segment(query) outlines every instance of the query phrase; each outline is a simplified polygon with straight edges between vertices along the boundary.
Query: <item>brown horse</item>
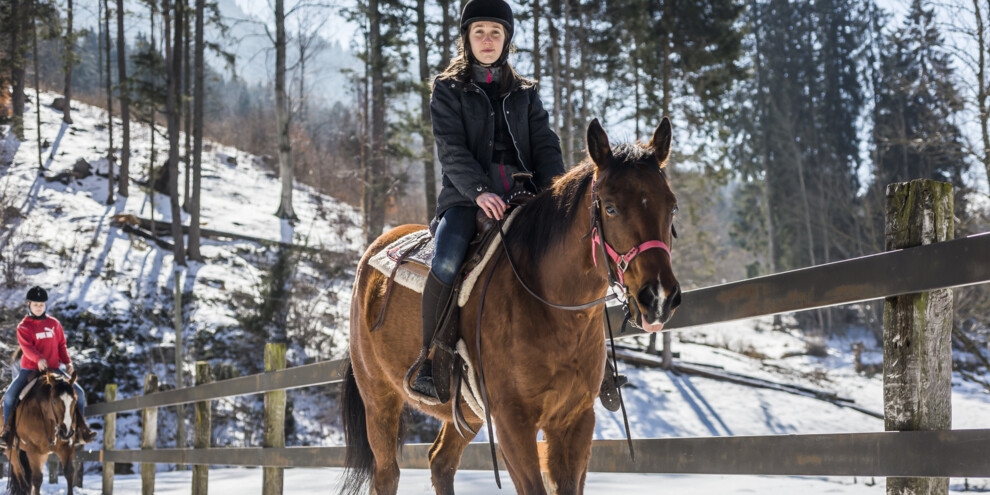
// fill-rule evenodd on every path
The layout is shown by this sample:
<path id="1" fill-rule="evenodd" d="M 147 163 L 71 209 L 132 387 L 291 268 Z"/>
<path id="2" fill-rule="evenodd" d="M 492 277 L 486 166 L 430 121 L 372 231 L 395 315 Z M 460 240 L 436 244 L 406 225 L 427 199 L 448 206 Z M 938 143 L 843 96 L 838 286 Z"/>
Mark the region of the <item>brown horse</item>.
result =
<path id="1" fill-rule="evenodd" d="M 40 495 L 43 478 L 42 468 L 52 452 L 58 455 L 63 467 L 68 488 L 67 495 L 73 495 L 74 466 L 73 466 L 76 407 L 77 398 L 74 386 L 77 376 L 75 372 L 69 377 L 48 370 L 41 375 L 26 397 L 19 403 L 12 416 L 15 436 L 11 444 L 6 446 L 11 468 L 8 489 L 12 495 Z"/>
<path id="2" fill-rule="evenodd" d="M 506 237 L 506 247 L 525 284 L 543 298 L 557 304 L 574 305 L 603 297 L 608 291 L 609 270 L 622 269 L 626 294 L 637 301 L 631 307 L 636 320 L 655 332 L 669 319 L 680 300 L 680 289 L 672 271 L 669 250 L 676 201 L 664 169 L 670 151 L 671 125 L 664 117 L 649 144 L 623 144 L 612 148 L 597 119 L 588 128 L 589 158 L 564 175 L 520 211 Z M 599 390 L 606 359 L 602 306 L 573 312 L 550 307 L 525 292 L 504 256 L 485 267 L 481 280 L 491 276 L 480 321 L 478 316 L 482 290 L 477 286 L 461 313 L 460 331 L 474 363 L 479 363 L 476 325 L 479 320 L 483 339 L 481 357 L 492 420 L 497 429 L 498 444 L 518 494 L 544 494 L 537 444 L 537 431 L 542 430 L 548 444 L 549 477 L 560 494 L 582 493 L 590 457 L 595 417 L 593 404 Z M 341 402 L 347 449 L 347 471 L 342 492 L 357 493 L 370 480 L 372 494 L 396 494 L 400 474 L 396 458 L 400 440 L 400 417 L 406 403 L 444 422 L 428 456 L 435 492 L 450 495 L 461 454 L 471 439 L 458 435 L 449 405 L 429 406 L 407 400 L 402 381 L 420 349 L 420 294 L 397 285 L 393 287 L 383 325 L 370 333 L 382 306 L 387 278 L 368 264 L 369 258 L 400 237 L 425 227 L 405 224 L 384 234 L 369 247 L 357 269 L 351 309 L 350 358 Z M 611 252 L 627 253 L 627 261 L 605 261 L 603 245 L 594 243 L 594 230 Z M 476 431 L 485 421 L 464 408 L 468 424 Z M 666 249 L 649 249 L 648 243 L 660 244 Z"/>

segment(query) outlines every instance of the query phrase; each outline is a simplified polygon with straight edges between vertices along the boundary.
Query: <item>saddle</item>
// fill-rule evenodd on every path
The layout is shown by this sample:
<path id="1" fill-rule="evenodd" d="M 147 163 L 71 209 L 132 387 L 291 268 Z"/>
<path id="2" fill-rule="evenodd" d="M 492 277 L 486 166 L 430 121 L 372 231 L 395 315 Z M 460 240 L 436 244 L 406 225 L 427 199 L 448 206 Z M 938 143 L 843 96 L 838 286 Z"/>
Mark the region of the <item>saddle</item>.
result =
<path id="1" fill-rule="evenodd" d="M 467 280 L 468 291 L 477 277 L 478 268 L 486 263 L 493 243 L 500 234 L 496 220 L 487 217 L 480 209 L 476 218 L 476 233 L 470 244 L 463 264 L 454 282 L 451 299 L 444 315 L 440 320 L 430 348 L 425 350 L 406 376 L 405 387 L 411 397 L 425 403 L 430 403 L 430 398 L 420 396 L 412 390 L 409 384 L 424 361 L 432 354 L 433 378 L 440 405 L 450 400 L 452 391 L 459 396 L 459 386 L 463 379 L 464 370 L 469 368 L 455 348 L 460 336 L 458 315 L 460 306 L 465 302 L 460 296 Z M 426 231 L 411 236 L 407 242 L 388 248 L 386 254 L 396 264 L 391 271 L 381 312 L 372 330 L 376 329 L 383 321 L 389 295 L 397 273 L 401 268 L 419 274 L 424 280 L 429 273 L 434 245 L 430 240 L 435 233 L 437 222 L 435 218 L 426 236 Z M 525 183 L 533 177 L 531 173 L 515 173 L 513 177 L 514 186 L 505 197 L 508 207 L 507 214 L 531 201 L 535 195 L 525 188 Z"/>

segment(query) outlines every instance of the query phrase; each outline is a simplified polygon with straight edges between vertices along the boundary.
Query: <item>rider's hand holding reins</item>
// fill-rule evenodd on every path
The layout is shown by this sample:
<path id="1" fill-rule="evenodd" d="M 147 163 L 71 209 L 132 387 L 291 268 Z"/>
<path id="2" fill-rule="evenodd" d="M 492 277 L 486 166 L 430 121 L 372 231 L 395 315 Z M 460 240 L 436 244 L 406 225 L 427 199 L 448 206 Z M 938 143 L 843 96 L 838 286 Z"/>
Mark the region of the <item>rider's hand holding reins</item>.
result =
<path id="1" fill-rule="evenodd" d="M 48 364 L 46 360 L 42 358 L 37 361 L 38 370 L 42 372 L 46 371 L 48 368 Z"/>
<path id="2" fill-rule="evenodd" d="M 476 202 L 489 218 L 501 220 L 507 207 L 506 203 L 497 195 L 491 192 L 487 192 L 480 195 L 476 198 Z"/>
<path id="3" fill-rule="evenodd" d="M 74 371 L 74 366 L 70 363 L 66 365 L 66 371 L 70 376 Z"/>

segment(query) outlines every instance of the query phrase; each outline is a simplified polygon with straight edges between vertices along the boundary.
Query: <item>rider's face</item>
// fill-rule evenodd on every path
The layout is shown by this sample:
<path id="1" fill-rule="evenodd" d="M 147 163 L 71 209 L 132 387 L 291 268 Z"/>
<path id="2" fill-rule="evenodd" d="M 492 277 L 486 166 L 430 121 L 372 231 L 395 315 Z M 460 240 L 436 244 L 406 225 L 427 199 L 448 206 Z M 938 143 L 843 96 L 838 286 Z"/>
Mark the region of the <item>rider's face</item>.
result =
<path id="1" fill-rule="evenodd" d="M 488 65 L 497 61 L 501 55 L 505 41 L 505 31 L 503 26 L 496 22 L 481 21 L 472 23 L 469 29 L 469 39 L 473 55 L 481 64 Z"/>
<path id="2" fill-rule="evenodd" d="M 46 307 L 46 302 L 38 302 L 32 301 L 28 303 L 30 313 L 37 317 L 39 317 L 45 313 Z"/>

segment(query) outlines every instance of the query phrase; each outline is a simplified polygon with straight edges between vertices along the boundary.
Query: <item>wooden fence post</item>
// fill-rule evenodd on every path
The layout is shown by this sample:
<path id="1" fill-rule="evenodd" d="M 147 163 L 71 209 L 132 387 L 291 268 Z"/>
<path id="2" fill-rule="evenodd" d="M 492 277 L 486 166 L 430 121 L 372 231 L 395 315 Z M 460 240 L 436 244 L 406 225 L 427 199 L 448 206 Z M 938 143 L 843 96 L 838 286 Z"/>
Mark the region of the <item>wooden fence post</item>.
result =
<path id="1" fill-rule="evenodd" d="M 181 276 L 184 272 L 177 266 L 173 273 L 174 286 L 173 291 L 173 323 L 175 335 L 175 388 L 180 389 L 185 387 L 183 363 L 184 359 L 183 325 L 182 318 L 182 291 Z M 185 411 L 185 404 L 178 404 L 176 408 L 177 419 L 176 442 L 176 448 L 181 449 L 186 448 Z M 185 465 L 177 464 L 177 470 L 185 470 Z"/>
<path id="2" fill-rule="evenodd" d="M 951 289 L 943 289 L 888 298 L 884 305 L 884 405 L 885 427 L 886 431 L 951 430 L 951 333 L 953 318 Z M 915 180 L 908 183 L 888 184 L 886 192 L 885 231 L 885 250 L 893 250 L 950 240 L 954 237 L 953 207 L 954 199 L 952 185 L 929 180 Z M 887 495 L 944 495 L 948 493 L 949 478 L 887 478 Z"/>
<path id="3" fill-rule="evenodd" d="M 116 423 L 116 413 L 108 413 L 104 417 L 103 450 L 107 451 L 115 449 Z M 113 487 L 115 466 L 115 462 L 107 462 L 103 464 L 102 481 L 103 481 L 102 490 L 103 495 L 112 495 L 113 491 Z M 105 388 L 105 402 L 115 401 L 117 394 L 117 384 L 107 384 Z"/>
<path id="4" fill-rule="evenodd" d="M 212 401 L 200 401 L 195 404 L 195 411 L 194 448 L 199 449 L 205 449 L 210 447 L 211 439 L 211 407 Z M 207 495 L 208 489 L 208 465 L 194 465 L 192 469 L 192 495 Z M 208 362 L 198 361 L 196 365 L 196 386 L 204 385 L 212 381 L 211 368 Z"/>
<path id="5" fill-rule="evenodd" d="M 265 393 L 264 405 L 265 409 L 264 417 L 263 444 L 264 448 L 285 447 L 284 429 L 286 398 L 286 390 L 278 390 Z M 286 365 L 286 345 L 282 343 L 267 343 L 265 349 L 265 371 L 270 372 L 284 369 Z M 283 490 L 283 468 L 271 467 L 265 467 L 263 474 L 263 495 L 281 495 Z"/>
<path id="6" fill-rule="evenodd" d="M 61 464 L 57 456 L 50 455 L 48 460 L 49 480 L 49 484 L 57 484 L 58 480 L 59 468 Z"/>
<path id="7" fill-rule="evenodd" d="M 158 408 L 147 408 L 142 410 L 142 433 L 141 450 L 151 450 L 155 449 L 157 441 Z M 141 463 L 142 490 L 142 495 L 154 495 L 155 475 L 156 463 Z M 157 376 L 153 374 L 147 374 L 145 378 L 144 393 L 146 395 L 154 393 L 158 391 L 159 382 Z"/>

